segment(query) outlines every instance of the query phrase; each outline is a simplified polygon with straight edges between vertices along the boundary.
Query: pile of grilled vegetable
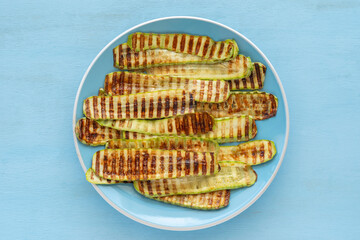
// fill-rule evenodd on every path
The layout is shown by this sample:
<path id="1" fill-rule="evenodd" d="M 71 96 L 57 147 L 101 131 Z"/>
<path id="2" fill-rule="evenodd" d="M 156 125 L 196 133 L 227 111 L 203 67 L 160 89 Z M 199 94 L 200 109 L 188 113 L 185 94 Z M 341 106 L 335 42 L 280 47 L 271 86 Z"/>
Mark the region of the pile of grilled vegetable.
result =
<path id="1" fill-rule="evenodd" d="M 269 140 L 247 141 L 257 136 L 256 120 L 263 120 L 275 116 L 277 111 L 277 98 L 273 95 L 265 92 L 237 90 L 258 90 L 264 86 L 266 67 L 258 62 L 252 63 L 250 58 L 239 54 L 238 44 L 233 40 L 215 41 L 209 37 L 177 34 L 132 33 L 127 42 L 113 49 L 114 66 L 124 71 L 113 72 L 106 75 L 104 87 L 99 90 L 99 96 L 92 96 L 84 100 L 83 109 L 85 117 L 78 120 L 75 131 L 79 141 L 90 146 L 105 145 L 105 149 L 93 154 L 92 165 L 86 174 L 86 179 L 93 184 L 105 184 L 132 183 L 138 192 L 148 198 L 185 207 L 200 209 L 218 209 L 229 205 L 230 189 L 252 186 L 258 178 L 251 166 L 263 163 L 272 159 L 276 152 L 275 144 Z M 222 146 L 218 144 L 231 142 L 245 142 L 235 146 Z"/>

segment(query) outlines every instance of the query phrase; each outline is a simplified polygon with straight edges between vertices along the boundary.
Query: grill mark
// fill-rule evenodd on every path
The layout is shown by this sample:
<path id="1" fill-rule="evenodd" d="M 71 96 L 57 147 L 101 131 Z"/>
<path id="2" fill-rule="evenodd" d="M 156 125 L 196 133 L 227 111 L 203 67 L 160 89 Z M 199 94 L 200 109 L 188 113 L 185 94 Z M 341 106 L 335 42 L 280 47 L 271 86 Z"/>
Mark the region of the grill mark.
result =
<path id="1" fill-rule="evenodd" d="M 138 102 L 137 97 L 134 96 L 134 114 L 133 112 L 134 118 L 138 118 Z"/>
<path id="2" fill-rule="evenodd" d="M 223 54 L 224 46 L 225 46 L 223 41 L 222 43 L 221 41 L 221 43 L 218 54 L 218 58 L 221 58 L 222 52 Z"/>
<path id="3" fill-rule="evenodd" d="M 130 119 L 130 105 L 129 98 L 127 95 L 126 104 L 126 118 L 129 119 Z"/>
<path id="4" fill-rule="evenodd" d="M 181 118 L 180 122 L 182 119 L 182 124 L 183 124 L 182 129 L 183 133 L 184 131 L 186 135 L 189 135 L 189 130 L 191 126 L 191 121 L 190 123 L 191 119 L 190 120 L 191 116 L 192 115 L 187 115 L 179 117 L 180 120 Z"/>
<path id="5" fill-rule="evenodd" d="M 140 52 L 133 52 L 134 60 L 134 68 L 139 68 L 139 62 L 140 56 Z"/>
<path id="6" fill-rule="evenodd" d="M 165 169 L 164 162 L 165 161 L 164 156 L 161 156 L 160 159 L 160 170 L 159 175 L 160 173 L 161 178 L 164 178 Z"/>
<path id="7" fill-rule="evenodd" d="M 260 162 L 263 163 L 265 159 L 265 146 L 263 142 L 260 146 Z"/>
<path id="8" fill-rule="evenodd" d="M 209 58 L 213 58 L 215 51 L 215 50 L 217 46 L 217 44 L 213 44 L 210 51 Z"/>
<path id="9" fill-rule="evenodd" d="M 238 127 L 237 130 L 237 137 L 238 141 L 240 139 L 242 139 L 242 134 L 241 127 Z M 232 128 L 232 122 L 230 122 L 231 124 L 230 123 L 231 126 L 230 127 Z"/>
<path id="10" fill-rule="evenodd" d="M 156 171 L 156 162 L 157 158 L 156 155 L 152 155 L 151 159 L 151 167 L 150 171 L 152 176 L 155 175 Z M 152 154 L 152 152 L 150 153 Z"/>
<path id="11" fill-rule="evenodd" d="M 97 103 L 98 97 L 94 97 L 92 98 L 93 102 L 93 109 L 94 107 L 93 115 L 94 119 L 98 119 L 99 117 L 98 108 Z"/>
<path id="12" fill-rule="evenodd" d="M 141 154 L 139 150 L 136 150 L 135 153 L 135 158 L 134 156 L 135 164 L 135 168 L 133 172 L 134 172 L 133 179 L 133 180 L 139 180 L 140 178 L 140 154 Z M 135 179 L 134 178 L 135 176 Z"/>
<path id="13" fill-rule="evenodd" d="M 184 114 L 185 110 L 186 103 L 185 99 L 186 97 L 185 96 L 185 92 L 183 92 L 183 96 L 181 102 L 181 114 Z"/>
<path id="14" fill-rule="evenodd" d="M 169 36 L 167 33 L 165 36 L 165 46 L 163 47 L 168 48 L 170 47 L 168 47 L 169 43 Z"/>
<path id="15" fill-rule="evenodd" d="M 170 97 L 167 95 L 165 98 L 165 117 L 168 117 L 169 116 L 170 106 Z"/>
<path id="16" fill-rule="evenodd" d="M 169 194 L 170 193 L 170 189 L 169 188 L 167 179 L 163 179 L 163 182 L 165 194 Z"/>
<path id="17" fill-rule="evenodd" d="M 151 196 L 154 195 L 152 187 L 152 182 L 150 181 L 146 181 L 146 185 L 148 190 L 148 194 Z"/>
<path id="18" fill-rule="evenodd" d="M 219 102 L 220 96 L 220 92 L 219 91 L 221 82 L 220 81 L 216 81 L 216 89 L 215 102 Z"/>
<path id="19" fill-rule="evenodd" d="M 96 151 L 95 166 L 95 174 L 99 176 L 100 174 L 100 151 L 98 151 L 97 153 Z"/>
<path id="20" fill-rule="evenodd" d="M 146 102 L 145 98 L 142 98 L 141 103 L 141 118 L 145 118 L 146 104 Z"/>
<path id="21" fill-rule="evenodd" d="M 144 183 L 142 181 L 138 181 L 138 187 L 140 192 L 144 194 L 145 193 L 144 190 Z"/>
<path id="22" fill-rule="evenodd" d="M 169 159 L 168 174 L 169 178 L 172 178 L 173 176 L 173 163 L 174 165 L 173 160 L 173 158 L 172 153 L 169 153 Z"/>
<path id="23" fill-rule="evenodd" d="M 100 101 L 101 103 L 101 115 L 102 119 L 106 119 L 106 102 L 105 97 L 101 97 Z"/>
<path id="24" fill-rule="evenodd" d="M 157 195 L 162 195 L 161 187 L 161 183 L 164 181 L 159 181 L 159 183 L 157 184 L 155 184 L 156 191 Z"/>
<path id="25" fill-rule="evenodd" d="M 202 56 L 205 57 L 207 53 L 209 47 L 210 39 L 209 37 L 206 37 L 206 40 L 204 44 Z"/>
<path id="26" fill-rule="evenodd" d="M 80 139 L 84 139 L 84 130 L 89 128 L 86 127 L 86 129 L 84 125 L 87 123 L 84 124 L 84 120 L 82 119 L 80 119 L 78 123 L 78 129 L 77 133 L 78 131 L 78 136 Z"/>
<path id="27" fill-rule="evenodd" d="M 201 102 L 204 98 L 205 81 L 201 81 L 200 86 L 200 92 L 199 96 L 200 94 L 199 99 Z M 194 94 L 196 94 L 196 89 L 194 89 Z"/>
<path id="28" fill-rule="evenodd" d="M 257 127 L 254 119 L 252 119 L 252 134 L 251 132 L 252 137 L 255 137 L 257 133 Z"/>
<path id="29" fill-rule="evenodd" d="M 184 52 L 185 46 L 186 36 L 187 35 L 183 34 L 180 42 L 180 52 Z"/>
<path id="30" fill-rule="evenodd" d="M 157 117 L 160 118 L 161 117 L 162 105 L 162 100 L 161 96 L 158 97 L 157 108 Z"/>
<path id="31" fill-rule="evenodd" d="M 262 79 L 260 71 L 260 67 L 259 67 L 258 63 L 254 63 L 255 73 L 256 71 L 256 77 L 258 84 L 259 88 L 262 88 L 262 83 L 261 79 Z"/>
<path id="32" fill-rule="evenodd" d="M 212 96 L 213 81 L 208 81 L 208 85 L 207 100 L 209 102 L 211 102 Z"/>
<path id="33" fill-rule="evenodd" d="M 157 46 L 160 46 L 161 38 L 160 34 L 159 33 L 156 37 L 156 42 Z"/>
<path id="34" fill-rule="evenodd" d="M 118 118 L 122 118 L 122 110 L 121 101 L 118 101 L 117 104 L 117 116 Z"/>
<path id="35" fill-rule="evenodd" d="M 143 51 L 142 54 L 143 52 L 143 65 L 145 69 L 147 66 L 147 51 Z"/>
<path id="36" fill-rule="evenodd" d="M 205 152 L 201 153 L 203 154 L 202 165 L 202 175 L 206 175 L 207 173 L 207 163 L 206 159 L 207 161 L 206 157 L 206 153 Z"/>
<path id="37" fill-rule="evenodd" d="M 176 51 L 178 38 L 178 34 L 174 34 L 172 48 L 173 51 Z"/>
<path id="38" fill-rule="evenodd" d="M 215 159 L 214 152 L 210 152 L 211 161 L 210 162 L 210 174 L 213 174 L 215 171 Z"/>
<path id="39" fill-rule="evenodd" d="M 194 114 L 188 114 L 189 128 L 187 132 L 190 133 L 191 130 L 192 132 L 192 133 L 196 135 L 197 133 L 202 132 L 203 126 L 201 126 L 203 119 L 204 121 L 202 114 L 200 113 L 196 113 Z"/>
<path id="40" fill-rule="evenodd" d="M 126 66 L 127 64 L 126 68 L 123 69 L 130 69 L 132 68 L 132 64 L 131 60 L 132 52 L 130 48 L 127 48 L 126 51 L 126 58 L 127 62 Z"/>
<path id="41" fill-rule="evenodd" d="M 189 55 L 190 54 L 192 53 L 193 44 L 194 40 L 194 36 L 192 35 L 191 35 L 189 41 L 189 46 L 187 51 Z"/>
<path id="42" fill-rule="evenodd" d="M 175 176 L 180 177 L 181 177 L 182 167 L 182 159 L 181 152 L 179 151 L 177 151 L 177 167 L 176 165 L 177 171 L 177 175 Z"/>
<path id="43" fill-rule="evenodd" d="M 128 149 L 127 152 L 127 164 L 125 169 L 126 173 L 126 179 L 129 180 L 133 180 L 132 177 L 133 174 L 132 173 L 133 168 L 132 163 L 133 162 L 132 159 L 131 153 L 130 151 L 132 150 Z"/>
<path id="44" fill-rule="evenodd" d="M 198 55 L 198 53 L 199 53 L 202 41 L 202 37 L 198 37 L 198 39 L 195 50 L 195 54 Z"/>
<path id="45" fill-rule="evenodd" d="M 248 137 L 249 135 L 249 119 L 247 116 L 245 119 L 245 137 Z"/>
<path id="46" fill-rule="evenodd" d="M 268 141 L 268 158 L 271 158 L 272 156 L 272 145 L 270 141 Z"/>
<path id="47" fill-rule="evenodd" d="M 118 163 L 119 167 L 118 165 L 119 170 L 119 174 L 121 179 L 124 179 L 125 175 L 125 171 L 124 173 L 125 168 L 124 166 L 125 160 L 124 153 L 125 152 L 121 151 L 119 153 L 119 165 Z"/>
<path id="48" fill-rule="evenodd" d="M 185 152 L 185 160 L 184 158 L 185 162 L 185 176 L 189 176 L 190 174 L 190 170 L 191 166 L 190 161 L 190 152 Z"/>
<path id="49" fill-rule="evenodd" d="M 144 51 L 143 50 L 145 46 L 145 38 L 144 34 L 140 34 L 140 51 Z"/>
<path id="50" fill-rule="evenodd" d="M 90 117 L 91 116 L 90 107 L 90 99 L 86 99 L 85 102 L 85 112 L 87 117 Z"/>
<path id="51" fill-rule="evenodd" d="M 132 40 L 132 48 L 135 49 L 136 49 L 137 45 L 137 38 L 138 34 L 136 33 L 134 33 L 131 40 Z"/>
<path id="52" fill-rule="evenodd" d="M 193 159 L 194 157 L 194 175 L 198 175 L 199 171 L 199 167 L 198 154 L 197 152 L 194 152 Z"/>
<path id="53" fill-rule="evenodd" d="M 154 106 L 153 102 L 153 98 L 151 96 L 149 103 L 149 118 L 152 118 L 153 116 Z"/>

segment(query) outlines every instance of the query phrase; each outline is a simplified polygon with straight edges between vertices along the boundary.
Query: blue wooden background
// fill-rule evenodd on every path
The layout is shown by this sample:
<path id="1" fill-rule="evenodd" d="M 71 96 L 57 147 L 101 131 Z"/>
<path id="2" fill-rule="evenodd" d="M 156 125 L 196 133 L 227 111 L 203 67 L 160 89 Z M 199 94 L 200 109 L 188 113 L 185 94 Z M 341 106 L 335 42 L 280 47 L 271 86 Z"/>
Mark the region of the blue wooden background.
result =
<path id="1" fill-rule="evenodd" d="M 0 239 L 234 239 L 359 239 L 360 231 L 360 162 L 359 158 L 360 138 L 360 128 L 357 123 L 360 118 L 360 1 L 309 0 L 305 1 L 203 1 L 185 0 L 177 2 L 160 0 L 154 1 L 92 1 L 88 0 L 78 1 L 31 1 L 1 0 L 0 5 L 0 177 Z M 175 232 L 153 229 L 135 222 L 123 216 L 107 204 L 86 181 L 75 152 L 72 133 L 72 110 L 77 89 L 82 77 L 91 61 L 104 46 L 121 32 L 137 24 L 151 19 L 174 15 L 184 15 L 208 18 L 232 27 L 250 39 L 267 55 L 281 78 L 288 98 L 290 113 L 290 136 L 287 154 L 278 174 L 271 186 L 257 202 L 242 214 L 223 224 L 204 230 L 188 232 Z"/>

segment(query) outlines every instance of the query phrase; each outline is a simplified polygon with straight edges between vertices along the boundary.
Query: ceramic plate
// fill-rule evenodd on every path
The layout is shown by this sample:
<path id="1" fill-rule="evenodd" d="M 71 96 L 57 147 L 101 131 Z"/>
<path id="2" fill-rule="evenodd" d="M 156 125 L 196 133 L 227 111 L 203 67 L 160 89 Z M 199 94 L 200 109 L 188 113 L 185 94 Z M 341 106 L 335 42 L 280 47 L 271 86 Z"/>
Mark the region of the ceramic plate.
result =
<path id="1" fill-rule="evenodd" d="M 262 195 L 274 178 L 282 162 L 286 149 L 289 127 L 288 109 L 285 94 L 279 78 L 272 65 L 262 52 L 249 40 L 238 32 L 224 25 L 210 20 L 192 17 L 168 17 L 154 20 L 140 24 L 122 33 L 108 44 L 95 58 L 86 72 L 80 84 L 75 101 L 73 120 L 73 128 L 78 119 L 83 117 L 82 106 L 83 100 L 90 96 L 97 95 L 99 87 L 103 87 L 105 74 L 118 70 L 113 65 L 113 58 L 112 51 L 114 47 L 127 41 L 128 35 L 134 32 L 179 33 L 185 33 L 197 35 L 207 35 L 216 41 L 228 39 L 235 39 L 239 45 L 240 53 L 251 57 L 253 62 L 261 62 L 267 66 L 266 80 L 263 91 L 275 94 L 278 98 L 278 111 L 276 117 L 267 120 L 257 121 L 258 133 L 255 139 L 269 139 L 275 142 L 277 149 L 277 153 L 273 160 L 267 163 L 253 167 L 258 175 L 257 182 L 251 187 L 231 191 L 230 205 L 225 208 L 214 211 L 205 211 L 188 209 L 163 203 L 148 199 L 138 194 L 133 188 L 132 184 L 123 184 L 107 186 L 93 185 L 97 192 L 114 208 L 131 219 L 152 227 L 171 230 L 192 230 L 210 227 L 226 221 L 241 213 L 256 201 Z M 104 147 L 92 147 L 79 143 L 74 133 L 75 147 L 84 172 L 91 166 L 92 155 Z"/>

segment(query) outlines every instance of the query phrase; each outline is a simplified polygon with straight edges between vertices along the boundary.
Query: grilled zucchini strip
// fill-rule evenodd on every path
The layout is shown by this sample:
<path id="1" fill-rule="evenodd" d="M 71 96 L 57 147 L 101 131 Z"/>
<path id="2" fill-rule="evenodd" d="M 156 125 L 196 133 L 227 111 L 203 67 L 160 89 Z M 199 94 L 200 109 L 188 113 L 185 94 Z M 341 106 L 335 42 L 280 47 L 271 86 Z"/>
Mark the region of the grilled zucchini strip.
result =
<path id="1" fill-rule="evenodd" d="M 103 145 L 109 140 L 114 139 L 118 139 L 123 137 L 123 132 L 112 128 L 106 127 L 100 125 L 95 121 L 90 119 L 84 118 L 80 118 L 82 119 L 79 119 L 75 127 L 75 132 L 77 137 L 79 141 L 85 144 L 93 146 Z"/>
<path id="2" fill-rule="evenodd" d="M 177 65 L 165 66 L 153 67 L 146 70 L 147 74 L 164 75 L 175 77 L 203 79 L 229 80 L 242 78 L 250 76 L 252 69 L 252 64 L 250 58 L 242 55 L 238 55 L 233 59 L 229 61 L 212 64 L 195 64 Z"/>
<path id="3" fill-rule="evenodd" d="M 92 168 L 97 176 L 107 179 L 123 181 L 144 180 L 186 177 L 184 176 L 208 175 L 213 174 L 218 172 L 217 155 L 212 152 L 194 152 L 179 150 L 142 149 L 107 149 L 99 151 L 94 154 L 92 162 Z"/>
<path id="4" fill-rule="evenodd" d="M 137 52 L 133 51 L 126 43 L 118 46 L 113 49 L 113 53 L 114 67 L 124 70 L 133 70 L 144 69 L 152 67 L 168 65 L 180 64 L 199 63 L 212 63 L 212 59 L 207 59 L 194 55 L 182 53 L 179 53 L 167 50 L 161 49 L 148 50 Z"/>
<path id="5" fill-rule="evenodd" d="M 84 100 L 83 109 L 85 116 L 92 119 L 133 119 L 140 118 L 145 119 L 169 117 L 194 112 L 195 102 L 192 94 L 183 90 L 167 90 L 165 91 L 160 91 L 117 96 L 108 96 L 102 97 L 96 96 L 90 97 Z"/>
<path id="6" fill-rule="evenodd" d="M 86 173 L 86 180 L 91 183 L 96 184 L 116 184 L 121 183 L 121 181 L 105 179 L 101 177 L 97 176 L 92 168 L 89 168 Z"/>
<path id="7" fill-rule="evenodd" d="M 228 163 L 234 162 L 238 163 L 239 162 L 249 165 L 257 165 L 266 162 L 270 160 L 275 156 L 276 152 L 276 148 L 274 142 L 267 140 L 257 140 L 253 141 L 242 143 L 236 146 L 221 146 L 219 150 L 219 162 L 230 162 Z"/>
<path id="8" fill-rule="evenodd" d="M 228 164 L 230 163 L 220 163 L 221 170 L 217 174 L 208 176 L 195 176 L 171 179 L 162 179 L 147 181 L 134 181 L 134 188 L 140 193 L 149 197 L 158 197 L 174 195 L 191 194 L 197 194 L 216 191 L 218 190 L 231 189 L 246 187 L 253 185 L 257 181 L 257 176 L 254 170 L 250 166 L 239 163 Z"/>
<path id="9" fill-rule="evenodd" d="M 216 42 L 207 36 L 197 36 L 185 34 L 165 34 L 145 33 L 137 32 L 129 35 L 127 43 L 131 49 L 137 52 L 146 50 L 151 49 L 165 49 L 176 52 L 181 53 L 185 53 L 194 55 L 215 61 L 225 61 L 234 58 L 238 53 L 238 47 L 236 41 L 230 39 L 223 41 Z"/>
<path id="10" fill-rule="evenodd" d="M 196 103 L 196 112 L 210 112 L 215 118 L 230 117 L 245 115 L 250 115 L 256 120 L 261 120 L 270 118 L 276 115 L 278 104 L 277 98 L 272 94 L 267 93 L 263 92 L 232 92 L 230 96 L 226 102 L 222 103 Z"/>
<path id="11" fill-rule="evenodd" d="M 189 91 L 193 94 L 195 100 L 202 102 L 224 102 L 229 96 L 229 84 L 227 81 L 217 80 L 213 81 L 209 80 L 202 80 L 183 78 L 175 78 L 167 76 L 159 76 L 133 72 L 112 72 L 114 73 L 107 74 L 105 78 L 105 92 L 110 95 L 124 95 L 144 92 L 148 92 L 171 89 L 183 89 Z"/>
<path id="12" fill-rule="evenodd" d="M 113 149 L 136 148 L 149 148 L 153 149 L 174 150 L 181 150 L 199 152 L 218 152 L 219 146 L 217 142 L 210 140 L 206 140 L 197 138 L 185 137 L 158 137 L 156 138 L 140 140 L 127 140 L 119 139 L 108 141 L 106 145 L 106 149 Z"/>
<path id="13" fill-rule="evenodd" d="M 229 204 L 230 196 L 230 190 L 220 190 L 216 191 L 207 193 L 196 194 L 180 195 L 176 195 L 160 197 L 150 198 L 152 199 L 163 202 L 183 207 L 202 210 L 214 210 L 219 209 L 225 207 Z"/>
<path id="14" fill-rule="evenodd" d="M 187 114 L 180 116 L 169 118 L 154 120 L 143 120 L 139 119 L 121 120 L 98 120 L 98 123 L 103 126 L 109 127 L 120 130 L 137 132 L 146 134 L 155 135 L 167 135 L 188 136 L 192 136 L 207 133 L 213 129 L 214 119 L 208 113 L 202 112 L 204 113 L 199 113 Z"/>
<path id="15" fill-rule="evenodd" d="M 230 89 L 233 90 L 251 90 L 262 89 L 264 84 L 266 71 L 266 66 L 261 63 L 257 62 L 255 62 L 254 64 L 253 62 L 253 67 L 250 76 L 241 79 L 237 79 L 229 80 Z"/>
<path id="16" fill-rule="evenodd" d="M 257 133 L 257 129 L 255 121 L 251 116 L 239 116 L 241 117 L 215 119 L 215 124 L 214 122 L 213 130 L 205 134 L 200 135 L 196 136 L 205 139 L 209 139 L 217 141 L 219 143 L 235 142 L 242 141 L 247 141 L 255 137 Z"/>

